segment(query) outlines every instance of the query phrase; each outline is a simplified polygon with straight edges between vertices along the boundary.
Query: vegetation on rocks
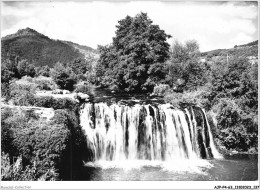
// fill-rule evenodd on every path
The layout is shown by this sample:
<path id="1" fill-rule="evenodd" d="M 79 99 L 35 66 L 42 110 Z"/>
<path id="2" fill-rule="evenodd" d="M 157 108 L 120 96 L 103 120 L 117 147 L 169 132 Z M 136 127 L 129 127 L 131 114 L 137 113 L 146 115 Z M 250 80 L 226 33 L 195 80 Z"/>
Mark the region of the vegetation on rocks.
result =
<path id="1" fill-rule="evenodd" d="M 8 159 L 1 164 L 4 164 L 5 175 L 1 176 L 3 180 L 44 180 L 51 180 L 55 179 L 70 180 L 74 178 L 77 174 L 77 171 L 82 164 L 82 159 L 86 160 L 89 159 L 90 155 L 87 149 L 86 141 L 84 133 L 80 127 L 75 113 L 68 110 L 57 110 L 51 121 L 47 121 L 40 119 L 31 112 L 27 112 L 20 110 L 15 110 L 8 108 L 2 108 L 1 132 L 2 136 L 2 150 Z M 19 158 L 15 163 L 13 160 L 14 158 Z M 73 157 L 70 156 L 72 153 Z"/>

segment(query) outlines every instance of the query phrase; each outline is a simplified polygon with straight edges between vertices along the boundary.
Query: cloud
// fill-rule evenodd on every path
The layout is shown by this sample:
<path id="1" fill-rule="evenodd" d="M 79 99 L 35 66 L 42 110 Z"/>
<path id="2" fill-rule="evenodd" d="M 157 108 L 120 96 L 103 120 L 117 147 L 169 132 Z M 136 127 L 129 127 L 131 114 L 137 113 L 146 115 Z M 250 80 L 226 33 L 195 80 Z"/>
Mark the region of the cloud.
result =
<path id="1" fill-rule="evenodd" d="M 228 48 L 232 47 L 236 44 L 246 43 L 257 39 L 257 24 L 258 14 L 257 5 L 251 3 L 239 2 L 174 2 L 146 1 L 108 2 L 95 1 L 91 2 L 66 2 L 36 2 L 2 3 L 2 36 L 13 33 L 22 28 L 30 27 L 52 38 L 56 39 L 67 40 L 86 45 L 96 48 L 98 44 L 105 45 L 112 42 L 112 37 L 115 36 L 116 24 L 127 15 L 134 16 L 142 11 L 148 13 L 148 16 L 168 34 L 174 37 L 167 42 L 171 43 L 176 39 L 183 41 L 190 39 L 195 39 L 199 42 L 202 51 L 220 48 Z"/>

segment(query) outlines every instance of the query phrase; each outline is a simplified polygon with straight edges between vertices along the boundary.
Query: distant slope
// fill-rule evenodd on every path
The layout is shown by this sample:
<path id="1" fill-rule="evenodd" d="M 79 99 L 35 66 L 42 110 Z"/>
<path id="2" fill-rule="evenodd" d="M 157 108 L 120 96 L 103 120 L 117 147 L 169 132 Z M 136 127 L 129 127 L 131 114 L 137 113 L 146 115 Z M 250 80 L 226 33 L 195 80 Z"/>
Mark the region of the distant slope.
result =
<path id="1" fill-rule="evenodd" d="M 250 56 L 258 57 L 258 39 L 257 41 L 251 42 L 247 44 L 237 46 L 237 45 L 230 49 L 219 49 L 206 52 L 201 53 L 201 57 L 209 58 L 216 57 L 221 57 L 229 55 L 230 56 L 239 56 L 252 57 Z"/>
<path id="2" fill-rule="evenodd" d="M 67 41 L 61 41 L 64 43 L 69 45 L 73 47 L 86 56 L 93 55 L 97 55 L 98 53 L 98 51 L 97 50 L 87 46 L 77 44 L 73 42 Z"/>
<path id="3" fill-rule="evenodd" d="M 251 46 L 258 45 L 258 40 L 251 42 L 246 44 L 237 46 L 238 47 Z M 235 45 L 234 49 L 236 47 Z"/>
<path id="4" fill-rule="evenodd" d="M 2 38 L 1 41 L 2 46 L 1 50 L 2 56 L 2 61 L 7 59 L 11 56 L 17 56 L 21 59 L 27 59 L 28 61 L 36 66 L 42 66 L 47 65 L 53 67 L 56 62 L 68 63 L 76 59 L 83 58 L 87 56 L 85 54 L 95 52 L 95 50 L 86 46 L 81 46 L 77 44 L 70 42 L 65 42 L 58 40 L 54 40 L 32 29 L 27 28 L 25 29 L 18 30 L 18 32 L 14 34 L 8 35 Z M 86 49 L 85 53 L 84 53 L 77 47 L 81 47 L 82 49 Z"/>

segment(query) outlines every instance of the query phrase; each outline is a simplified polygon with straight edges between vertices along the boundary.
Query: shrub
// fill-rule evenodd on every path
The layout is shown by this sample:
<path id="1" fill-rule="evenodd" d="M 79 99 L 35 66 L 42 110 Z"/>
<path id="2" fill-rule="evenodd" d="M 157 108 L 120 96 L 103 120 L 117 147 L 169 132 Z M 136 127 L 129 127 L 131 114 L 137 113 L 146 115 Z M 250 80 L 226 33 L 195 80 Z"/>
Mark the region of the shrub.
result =
<path id="1" fill-rule="evenodd" d="M 155 86 L 153 91 L 153 95 L 163 96 L 166 92 L 166 91 L 170 89 L 169 85 L 165 84 L 160 84 Z"/>
<path id="2" fill-rule="evenodd" d="M 23 157 L 19 156 L 15 163 L 11 165 L 10 162 L 9 155 L 2 152 L 1 159 L 1 165 L 2 171 L 1 180 L 16 181 L 33 181 L 37 180 L 44 181 L 50 180 L 51 181 L 56 180 L 58 175 L 53 167 L 48 170 L 43 174 L 39 173 L 40 169 L 40 164 L 43 164 L 36 159 L 34 160 L 33 164 L 24 166 L 23 168 L 22 162 L 22 158 Z"/>
<path id="3" fill-rule="evenodd" d="M 84 81 L 81 81 L 75 85 L 75 90 L 74 91 L 78 93 L 79 92 L 86 94 L 90 94 L 91 90 L 91 87 L 89 83 L 88 85 L 88 83 Z"/>
<path id="4" fill-rule="evenodd" d="M 253 147 L 257 147 L 257 142 L 258 142 L 257 138 L 258 128 L 257 119 L 257 114 L 250 112 L 246 112 L 237 104 L 237 100 L 233 100 L 228 98 L 222 98 L 212 109 L 217 113 L 217 126 L 220 131 L 218 137 L 221 141 L 224 146 L 228 149 L 234 149 L 246 151 Z"/>
<path id="5" fill-rule="evenodd" d="M 39 76 L 51 77 L 50 76 L 50 69 L 47 64 L 46 66 L 38 67 L 36 71 L 36 75 Z"/>
<path id="6" fill-rule="evenodd" d="M 5 170 L 4 175 L 1 179 L 8 180 L 52 180 L 57 178 L 65 180 L 73 179 L 82 163 L 82 159 L 87 160 L 89 157 L 86 142 L 86 138 L 81 128 L 80 129 L 78 118 L 74 112 L 66 110 L 56 110 L 53 118 L 49 121 L 35 119 L 32 114 L 27 114 L 26 112 L 19 109 L 3 109 L 2 112 L 3 117 L 2 118 L 1 124 L 9 127 L 13 134 L 13 138 L 8 142 L 11 149 L 5 149 L 4 154 L 10 155 L 4 157 L 7 161 L 4 166 Z M 8 165 L 8 159 L 13 160 L 14 157 L 18 157 L 17 162 L 12 165 Z M 11 151 L 15 149 L 17 151 Z"/>
<path id="7" fill-rule="evenodd" d="M 34 104 L 34 95 L 36 88 L 36 87 L 35 83 L 31 82 L 30 81 L 31 78 L 30 77 L 28 78 L 23 78 L 20 80 L 12 81 L 10 85 L 10 96 L 6 99 L 10 100 L 11 99 L 15 105 L 28 106 L 30 106 Z"/>
<path id="8" fill-rule="evenodd" d="M 73 89 L 73 87 L 76 82 L 76 76 L 72 70 L 72 69 L 68 67 L 64 67 L 61 63 L 57 63 L 57 65 L 56 63 L 53 70 L 52 68 L 51 75 L 51 76 L 57 85 L 62 89 L 64 89 L 72 91 Z"/>
<path id="9" fill-rule="evenodd" d="M 194 104 L 202 107 L 208 110 L 210 106 L 209 104 L 210 104 L 209 100 L 207 99 L 208 95 L 208 87 L 206 86 L 204 86 L 195 91 L 186 91 L 182 93 L 178 93 L 171 90 L 166 91 L 164 99 L 165 99 L 165 101 L 170 103 L 177 107 L 179 107 L 183 104 Z"/>
<path id="10" fill-rule="evenodd" d="M 40 77 L 34 78 L 35 85 L 36 84 L 38 89 L 41 90 L 53 90 L 58 88 L 57 84 L 51 79 L 53 78 L 42 76 L 38 76 Z"/>
<path id="11" fill-rule="evenodd" d="M 61 109 L 67 109 L 72 111 L 76 111 L 78 108 L 78 103 L 69 98 L 54 98 L 51 96 L 37 96 L 36 98 L 35 96 L 35 101 L 34 106 L 40 107 L 53 108 L 54 110 Z"/>
<path id="12" fill-rule="evenodd" d="M 23 76 L 27 76 L 25 75 L 29 76 L 34 77 L 36 72 L 35 71 L 34 66 L 25 60 L 23 60 L 19 62 L 17 68 L 19 73 L 21 77 Z"/>

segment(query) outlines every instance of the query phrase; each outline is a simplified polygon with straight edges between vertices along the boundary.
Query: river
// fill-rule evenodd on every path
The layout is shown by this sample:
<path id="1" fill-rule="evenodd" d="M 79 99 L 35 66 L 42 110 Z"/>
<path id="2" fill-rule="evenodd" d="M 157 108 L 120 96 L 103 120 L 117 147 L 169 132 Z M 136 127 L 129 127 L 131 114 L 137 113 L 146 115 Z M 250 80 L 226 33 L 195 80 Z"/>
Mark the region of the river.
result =
<path id="1" fill-rule="evenodd" d="M 77 180 L 88 181 L 179 181 L 254 181 L 258 179 L 258 155 L 238 154 L 230 156 L 220 154 L 215 146 L 210 127 L 203 109 L 193 105 L 182 109 L 177 109 L 168 104 L 165 104 L 161 98 L 157 97 L 150 97 L 142 94 L 132 95 L 122 94 L 117 92 L 113 93 L 101 90 L 96 92 L 94 101 L 91 103 L 86 103 L 82 105 L 80 113 L 80 122 L 89 143 L 89 148 L 93 151 L 92 161 L 86 162 L 79 172 L 80 174 Z"/>

